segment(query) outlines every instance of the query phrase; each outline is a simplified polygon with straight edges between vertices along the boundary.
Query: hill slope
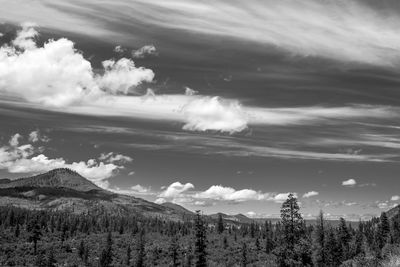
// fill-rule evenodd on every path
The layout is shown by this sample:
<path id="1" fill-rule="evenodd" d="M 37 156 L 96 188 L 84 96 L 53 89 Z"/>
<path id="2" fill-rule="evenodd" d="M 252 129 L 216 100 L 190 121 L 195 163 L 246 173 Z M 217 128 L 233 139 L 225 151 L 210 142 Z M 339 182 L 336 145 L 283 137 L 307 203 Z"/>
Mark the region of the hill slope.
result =
<path id="1" fill-rule="evenodd" d="M 93 183 L 86 179 L 76 172 L 72 170 L 64 168 L 55 169 L 48 172 L 31 177 L 25 178 L 21 178 L 16 180 L 12 180 L 4 179 L 2 184 L 0 182 L 0 188 L 27 187 L 38 187 L 69 188 L 78 191 L 103 190 L 97 186 Z"/>
<path id="2" fill-rule="evenodd" d="M 65 211 L 76 213 L 106 213 L 114 215 L 136 214 L 140 215 L 165 218 L 179 220 L 186 216 L 193 213 L 176 204 L 170 205 L 161 205 L 131 196 L 118 194 L 102 189 L 72 170 L 66 169 L 56 169 L 45 173 L 31 177 L 14 180 L 3 179 L 0 185 L 0 206 L 10 205 L 30 209 L 42 210 Z"/>

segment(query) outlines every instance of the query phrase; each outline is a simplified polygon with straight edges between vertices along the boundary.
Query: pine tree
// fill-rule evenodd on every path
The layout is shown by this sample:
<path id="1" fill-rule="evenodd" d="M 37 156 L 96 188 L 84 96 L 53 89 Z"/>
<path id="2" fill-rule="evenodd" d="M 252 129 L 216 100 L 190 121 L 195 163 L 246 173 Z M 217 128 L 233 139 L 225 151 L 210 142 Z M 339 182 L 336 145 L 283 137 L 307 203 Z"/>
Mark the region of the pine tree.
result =
<path id="1" fill-rule="evenodd" d="M 242 243 L 241 256 L 241 267 L 246 267 L 247 265 L 247 260 L 248 262 L 247 255 L 247 246 L 245 242 Z"/>
<path id="2" fill-rule="evenodd" d="M 298 205 L 296 197 L 292 194 L 289 194 L 288 199 L 282 204 L 281 211 L 281 221 L 283 226 L 284 236 L 284 240 L 289 249 L 293 249 L 295 244 L 299 240 L 301 231 L 303 227 L 303 219 L 300 213 L 300 209 Z"/>
<path id="3" fill-rule="evenodd" d="M 36 256 L 37 252 L 37 242 L 41 239 L 42 233 L 39 225 L 36 221 L 32 223 L 34 225 L 29 227 L 30 233 L 29 239 L 28 240 L 29 242 L 33 242 L 34 246 L 34 253 Z"/>
<path id="4" fill-rule="evenodd" d="M 45 258 L 42 252 L 38 254 L 37 255 L 35 259 L 35 265 L 33 266 L 38 267 L 46 267 L 46 263 Z"/>
<path id="5" fill-rule="evenodd" d="M 170 250 L 172 261 L 172 266 L 177 267 L 175 266 L 179 266 L 178 254 L 179 252 L 179 246 L 177 237 L 176 236 L 171 239 Z"/>
<path id="6" fill-rule="evenodd" d="M 312 257 L 314 266 L 318 267 L 322 267 L 325 266 L 325 233 L 324 222 L 323 213 L 321 210 L 313 233 L 312 251 Z"/>
<path id="7" fill-rule="evenodd" d="M 300 209 L 298 205 L 296 197 L 292 194 L 289 194 L 288 199 L 282 204 L 281 211 L 281 219 L 282 231 L 283 231 L 280 242 L 280 245 L 274 249 L 274 253 L 277 258 L 278 265 L 283 266 L 292 266 L 301 265 L 302 257 L 303 256 L 298 253 L 302 253 L 302 250 L 295 250 L 295 246 L 299 243 L 301 235 L 304 230 L 304 226 L 303 219 L 300 213 Z"/>
<path id="8" fill-rule="evenodd" d="M 15 228 L 15 230 L 14 234 L 16 238 L 18 238 L 20 234 L 20 227 L 18 223 Z"/>
<path id="9" fill-rule="evenodd" d="M 55 267 L 57 262 L 55 258 L 53 249 L 50 249 L 47 256 L 46 267 Z"/>
<path id="10" fill-rule="evenodd" d="M 142 230 L 139 232 L 137 241 L 136 246 L 136 262 L 135 267 L 142 267 L 144 266 L 145 254 L 145 234 L 144 229 L 140 229 Z"/>
<path id="11" fill-rule="evenodd" d="M 255 241 L 255 245 L 257 252 L 259 252 L 261 248 L 260 249 L 260 244 L 258 236 Z"/>
<path id="12" fill-rule="evenodd" d="M 78 254 L 79 258 L 83 259 L 83 256 L 85 252 L 85 247 L 84 242 L 82 239 L 78 248 Z"/>
<path id="13" fill-rule="evenodd" d="M 107 237 L 106 246 L 102 251 L 100 258 L 100 263 L 99 261 L 100 267 L 110 267 L 113 259 L 112 242 L 112 236 L 111 231 L 109 231 Z"/>
<path id="14" fill-rule="evenodd" d="M 382 249 L 384 247 L 388 240 L 390 232 L 390 226 L 388 218 L 385 212 L 382 212 L 380 218 L 380 222 L 378 226 L 378 243 L 379 249 Z"/>
<path id="15" fill-rule="evenodd" d="M 131 247 L 129 243 L 127 248 L 126 255 L 126 265 L 129 266 L 130 266 L 131 256 Z"/>
<path id="16" fill-rule="evenodd" d="M 196 259 L 195 266 L 198 267 L 203 267 L 207 266 L 206 253 L 206 231 L 203 219 L 201 218 L 200 211 L 196 211 L 195 226 L 195 251 Z"/>
<path id="17" fill-rule="evenodd" d="M 350 234 L 344 218 L 340 218 L 338 233 L 339 245 L 340 243 L 342 251 L 341 260 L 342 262 L 348 259 L 349 253 L 349 243 L 351 239 L 351 235 Z"/>
<path id="18" fill-rule="evenodd" d="M 225 229 L 223 220 L 222 215 L 223 214 L 219 214 L 218 218 L 217 229 L 218 233 L 221 234 L 223 233 L 224 229 Z"/>

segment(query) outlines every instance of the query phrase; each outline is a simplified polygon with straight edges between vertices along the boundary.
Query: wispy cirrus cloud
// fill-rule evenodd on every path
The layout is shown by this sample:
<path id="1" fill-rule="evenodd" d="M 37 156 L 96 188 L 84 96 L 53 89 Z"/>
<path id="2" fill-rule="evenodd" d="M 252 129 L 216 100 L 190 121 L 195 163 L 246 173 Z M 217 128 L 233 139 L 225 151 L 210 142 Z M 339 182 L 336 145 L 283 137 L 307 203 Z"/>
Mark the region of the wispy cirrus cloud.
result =
<path id="1" fill-rule="evenodd" d="M 8 1 L 2 1 L 3 11 L 0 15 L 11 22 L 28 18 L 46 26 L 64 30 L 84 31 L 82 33 L 105 37 L 108 33 L 111 38 L 118 38 L 127 42 L 131 41 L 123 30 L 117 33 L 115 25 L 130 23 L 120 18 L 132 18 L 131 27 L 137 21 L 146 26 L 157 27 L 165 31 L 169 29 L 180 30 L 209 35 L 226 36 L 254 42 L 281 49 L 295 55 L 321 57 L 347 62 L 356 62 L 386 66 L 393 66 L 399 63 L 400 38 L 397 33 L 400 22 L 399 11 L 389 1 L 372 5 L 364 1 L 350 0 L 345 2 L 312 0 L 304 1 L 287 0 L 283 1 L 253 1 L 245 3 L 241 1 L 214 1 L 176 0 L 171 1 L 153 0 L 137 0 L 133 1 L 119 0 L 105 3 L 107 14 L 95 8 L 94 0 L 76 0 L 63 3 L 46 0 L 32 3 L 25 9 L 18 8 L 18 4 Z"/>

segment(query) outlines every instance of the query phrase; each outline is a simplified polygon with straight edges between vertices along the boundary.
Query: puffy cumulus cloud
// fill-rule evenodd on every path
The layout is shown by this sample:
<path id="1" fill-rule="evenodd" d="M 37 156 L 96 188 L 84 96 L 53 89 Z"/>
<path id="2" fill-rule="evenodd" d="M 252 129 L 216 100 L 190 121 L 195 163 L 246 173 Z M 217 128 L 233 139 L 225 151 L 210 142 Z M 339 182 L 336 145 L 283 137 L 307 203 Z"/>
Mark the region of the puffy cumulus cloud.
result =
<path id="1" fill-rule="evenodd" d="M 151 187 L 146 187 L 138 184 L 136 185 L 131 187 L 127 189 L 122 189 L 118 187 L 112 187 L 114 188 L 108 187 L 108 190 L 112 191 L 116 193 L 128 195 L 134 195 L 132 196 L 139 195 L 155 195 L 156 193 L 151 190 Z"/>
<path id="2" fill-rule="evenodd" d="M 113 60 L 107 60 L 102 62 L 105 72 L 103 76 L 98 77 L 98 83 L 101 88 L 105 91 L 114 94 L 120 93 L 127 94 L 130 88 L 135 87 L 144 82 L 150 82 L 154 79 L 154 74 L 152 70 L 141 67 L 137 68 L 132 60 L 124 58 L 117 61 Z"/>
<path id="3" fill-rule="evenodd" d="M 391 201 L 396 201 L 400 200 L 400 196 L 398 195 L 394 195 L 391 197 Z"/>
<path id="4" fill-rule="evenodd" d="M 357 183 L 355 179 L 347 179 L 349 180 L 342 181 L 342 185 L 344 186 L 348 186 L 352 187 L 350 186 L 355 186 Z"/>
<path id="5" fill-rule="evenodd" d="M 292 194 L 293 194 L 296 199 L 297 197 L 297 193 L 292 193 L 288 192 L 290 193 L 279 193 L 274 195 L 269 199 L 277 203 L 282 203 L 287 200 L 289 195 Z"/>
<path id="6" fill-rule="evenodd" d="M 17 133 L 12 136 L 11 137 L 9 141 L 10 146 L 15 147 L 19 145 L 19 141 L 22 137 L 23 136 L 18 133 Z"/>
<path id="7" fill-rule="evenodd" d="M 33 143 L 40 142 L 38 141 L 45 142 L 49 142 L 50 140 L 50 138 L 45 135 L 41 134 L 39 130 L 35 130 L 31 132 L 30 132 L 28 136 L 28 140 Z"/>
<path id="8" fill-rule="evenodd" d="M 251 218 L 256 218 L 257 217 L 257 213 L 253 211 L 248 211 L 250 212 L 246 212 L 246 216 L 250 217 Z"/>
<path id="9" fill-rule="evenodd" d="M 167 200 L 163 198 L 158 198 L 154 201 L 156 204 L 160 204 L 160 205 L 167 202 Z"/>
<path id="10" fill-rule="evenodd" d="M 158 54 L 158 53 L 155 46 L 153 45 L 146 45 L 136 50 L 133 50 L 132 53 L 132 57 L 135 58 L 144 58 L 147 56 L 157 56 Z"/>
<path id="11" fill-rule="evenodd" d="M 69 163 L 62 158 L 50 158 L 43 154 L 41 149 L 36 148 L 30 144 L 19 145 L 19 142 L 10 142 L 12 145 L 0 147 L 0 169 L 5 169 L 12 173 L 39 173 L 48 171 L 57 168 L 68 168 L 74 170 L 103 188 L 108 188 L 109 186 L 107 179 L 113 176 L 119 169 L 123 169 L 125 167 L 120 164 L 124 162 L 122 159 L 115 160 L 119 158 L 113 154 L 107 159 L 116 159 L 112 162 L 109 161 L 105 162 L 98 161 L 94 159 L 90 159 L 87 161 L 82 161 Z M 135 187 L 131 190 L 139 189 Z"/>
<path id="12" fill-rule="evenodd" d="M 194 194 L 194 198 L 219 200 L 232 201 L 239 202 L 253 200 L 263 200 L 269 198 L 269 193 L 263 193 L 250 189 L 235 190 L 234 188 L 229 187 L 225 187 L 221 185 L 214 185 L 205 191 Z"/>
<path id="13" fill-rule="evenodd" d="M 144 81 L 151 81 L 155 74 L 150 70 L 136 67 L 130 59 L 123 58 L 117 61 L 109 60 L 103 62 L 104 68 L 104 75 L 95 75 L 90 63 L 74 47 L 74 43 L 66 38 L 55 40 L 50 40 L 41 47 L 36 46 L 33 37 L 37 34 L 31 24 L 24 26 L 12 43 L 13 46 L 3 45 L 0 49 L 0 92 L 23 98 L 27 101 L 53 107 L 61 107 L 79 103 L 97 98 L 104 94 L 104 91 L 114 93 L 125 93 L 132 87 L 136 86 Z"/>
<path id="14" fill-rule="evenodd" d="M 122 46 L 118 45 L 112 50 L 116 53 L 121 53 L 125 52 L 125 50 Z"/>
<path id="15" fill-rule="evenodd" d="M 86 162 L 82 161 L 78 162 L 68 163 L 62 158 L 49 159 L 48 157 L 42 154 L 37 155 L 37 156 L 29 158 L 22 158 L 18 159 L 8 166 L 8 171 L 12 173 L 36 173 L 45 172 L 57 168 L 68 168 L 76 171 L 83 176 L 89 179 L 99 185 L 103 180 L 111 177 L 117 169 L 122 168 L 121 166 L 118 166 L 111 163 L 106 164 L 102 162 L 98 162 L 93 159 L 90 159 Z"/>
<path id="16" fill-rule="evenodd" d="M 179 197 L 182 193 L 194 188 L 194 185 L 190 183 L 183 184 L 179 182 L 175 182 L 170 185 L 163 191 L 159 194 L 159 197 L 162 198 L 174 198 Z"/>
<path id="17" fill-rule="evenodd" d="M 319 192 L 314 191 L 310 191 L 306 193 L 303 195 L 303 198 L 308 198 L 319 195 Z"/>
<path id="18" fill-rule="evenodd" d="M 192 96 L 198 93 L 199 92 L 188 87 L 185 87 L 185 95 L 190 96 Z"/>
<path id="19" fill-rule="evenodd" d="M 13 45 L 21 49 L 32 49 L 36 48 L 36 43 L 34 37 L 38 36 L 38 32 L 33 28 L 37 26 L 37 25 L 33 23 L 28 22 L 21 24 L 22 28 L 22 29 L 17 32 L 17 36 L 16 37 L 12 42 Z"/>
<path id="20" fill-rule="evenodd" d="M 199 131 L 213 130 L 233 133 L 235 132 L 239 132 L 247 128 L 247 117 L 244 111 L 243 111 L 239 102 L 231 100 L 225 100 L 218 97 L 212 97 L 205 96 L 196 98 L 183 106 L 182 110 L 186 123 L 183 127 L 184 130 Z"/>
<path id="21" fill-rule="evenodd" d="M 23 145 L 16 147 L 17 146 L 12 147 L 8 147 L 6 146 L 0 147 L 0 169 L 6 169 L 12 166 L 14 162 L 14 161 L 31 156 L 35 153 L 35 150 L 33 146 L 29 144 L 25 144 L 27 145 Z"/>
<path id="22" fill-rule="evenodd" d="M 99 158 L 99 160 L 104 161 L 110 163 L 124 163 L 131 162 L 134 160 L 130 157 L 125 155 L 119 154 L 117 154 L 113 152 L 108 152 L 110 153 L 102 153 Z"/>

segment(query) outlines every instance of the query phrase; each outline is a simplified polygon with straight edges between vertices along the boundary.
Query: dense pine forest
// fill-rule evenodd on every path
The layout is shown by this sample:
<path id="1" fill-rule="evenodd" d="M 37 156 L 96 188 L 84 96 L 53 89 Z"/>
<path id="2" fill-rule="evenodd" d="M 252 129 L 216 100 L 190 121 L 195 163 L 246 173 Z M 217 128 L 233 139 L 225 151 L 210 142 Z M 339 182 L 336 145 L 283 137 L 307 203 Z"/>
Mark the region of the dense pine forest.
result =
<path id="1" fill-rule="evenodd" d="M 35 211 L 11 207 L 0 207 L 0 266 L 8 266 L 142 266 L 396 266 L 396 255 L 400 255 L 400 214 L 390 218 L 383 212 L 380 217 L 366 222 L 360 222 L 357 227 L 353 227 L 342 218 L 338 226 L 333 226 L 326 220 L 321 212 L 315 224 L 309 224 L 302 218 L 297 200 L 292 194 L 281 206 L 281 221 L 273 224 L 272 222 L 243 224 L 225 221 L 221 215 L 215 220 L 198 212 L 193 216 L 188 216 L 178 221 L 167 220 L 155 217 L 127 216 L 121 217 L 99 212 L 80 215 L 64 212 Z"/>

